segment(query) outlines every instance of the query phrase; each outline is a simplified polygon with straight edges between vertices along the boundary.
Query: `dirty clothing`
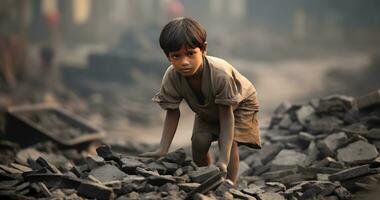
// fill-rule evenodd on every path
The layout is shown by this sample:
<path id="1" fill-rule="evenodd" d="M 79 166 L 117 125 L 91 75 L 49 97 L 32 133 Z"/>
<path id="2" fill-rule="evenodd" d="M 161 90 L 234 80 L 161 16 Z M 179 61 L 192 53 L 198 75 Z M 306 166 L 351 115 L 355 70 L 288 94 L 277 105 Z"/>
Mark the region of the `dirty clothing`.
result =
<path id="1" fill-rule="evenodd" d="M 250 81 L 243 76 L 231 65 L 224 60 L 219 58 L 209 56 L 205 56 L 203 60 L 203 66 L 201 90 L 204 97 L 204 104 L 199 103 L 197 97 L 184 76 L 174 70 L 173 66 L 169 66 L 164 75 L 161 86 L 160 91 L 153 97 L 153 101 L 157 102 L 163 109 L 178 109 L 180 102 L 184 99 L 192 110 L 196 113 L 194 122 L 193 137 L 199 134 L 212 134 L 215 141 L 218 137 L 219 133 L 219 122 L 218 105 L 231 105 L 233 109 L 235 121 L 234 126 L 234 140 L 241 144 L 249 146 L 253 148 L 261 148 L 260 135 L 257 114 L 259 108 L 256 96 L 256 90 Z"/>

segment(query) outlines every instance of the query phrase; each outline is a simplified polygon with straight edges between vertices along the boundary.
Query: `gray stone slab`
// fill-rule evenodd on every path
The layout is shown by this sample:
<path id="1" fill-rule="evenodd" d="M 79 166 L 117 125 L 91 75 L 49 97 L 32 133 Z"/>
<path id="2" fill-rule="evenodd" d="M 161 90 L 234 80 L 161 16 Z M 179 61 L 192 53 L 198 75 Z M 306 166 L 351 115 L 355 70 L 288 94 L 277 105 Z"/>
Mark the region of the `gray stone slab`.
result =
<path id="1" fill-rule="evenodd" d="M 312 141 L 314 141 L 316 139 L 315 136 L 307 132 L 299 132 L 299 134 L 298 134 L 300 139 L 311 142 Z"/>
<path id="2" fill-rule="evenodd" d="M 230 190 L 229 188 L 229 192 L 233 195 L 233 197 L 240 199 L 247 200 L 256 200 L 256 198 L 247 194 L 245 194 L 242 192 L 238 190 L 232 188 Z"/>
<path id="3" fill-rule="evenodd" d="M 212 176 L 219 173 L 219 168 L 214 165 L 210 165 L 212 166 L 200 167 L 195 171 L 189 172 L 189 176 L 193 182 L 201 183 Z"/>
<path id="4" fill-rule="evenodd" d="M 286 116 L 285 114 L 279 124 L 279 127 L 285 129 L 289 128 L 293 122 L 292 121 L 289 115 L 286 114 Z"/>
<path id="5" fill-rule="evenodd" d="M 323 140 L 322 142 L 326 145 L 327 148 L 330 153 L 330 154 L 334 155 L 335 153 L 336 148 L 345 141 L 346 141 L 348 137 L 347 136 L 344 132 L 339 132 L 337 133 L 331 134 L 324 139 Z"/>
<path id="6" fill-rule="evenodd" d="M 305 154 L 292 150 L 288 150 L 284 149 L 285 150 L 281 150 L 280 153 L 276 156 L 272 162 L 271 170 L 283 169 L 292 168 L 296 166 L 305 166 L 306 156 Z"/>
<path id="7" fill-rule="evenodd" d="M 373 106 L 380 105 L 380 90 L 378 90 L 362 96 L 356 99 L 356 102 L 359 109 L 365 109 Z"/>
<path id="8" fill-rule="evenodd" d="M 258 194 L 258 198 L 261 200 L 285 200 L 285 197 L 277 193 L 270 192 L 266 192 L 264 193 Z"/>
<path id="9" fill-rule="evenodd" d="M 167 183 L 174 183 L 176 182 L 174 178 L 172 177 L 174 176 L 166 175 L 160 175 L 158 176 L 151 176 L 147 178 L 149 184 L 156 186 L 161 186 Z"/>
<path id="10" fill-rule="evenodd" d="M 195 189 L 200 186 L 200 183 L 180 183 L 182 184 L 178 184 L 178 186 L 180 190 L 184 190 L 185 192 L 189 192 Z"/>
<path id="11" fill-rule="evenodd" d="M 149 170 L 139 167 L 137 167 L 136 170 L 136 174 L 137 174 L 141 175 L 145 177 L 152 176 L 156 176 L 160 174 L 156 171 L 153 171 Z"/>
<path id="12" fill-rule="evenodd" d="M 78 191 L 78 195 L 88 198 L 92 198 L 108 200 L 112 198 L 113 194 L 113 193 L 112 189 L 104 186 L 100 184 L 98 184 L 87 182 L 82 182 L 84 183 L 80 184 L 77 190 Z"/>
<path id="13" fill-rule="evenodd" d="M 103 165 L 105 165 L 105 161 L 102 157 L 95 155 L 89 155 L 88 157 L 87 155 L 86 161 L 89 168 L 89 169 L 93 169 L 99 167 Z"/>
<path id="14" fill-rule="evenodd" d="M 315 119 L 314 119 L 309 123 L 307 125 L 308 131 L 313 134 L 327 133 L 331 133 L 332 132 L 340 129 L 341 124 L 343 124 L 343 121 L 336 117 L 332 116 L 326 116 L 326 117 Z"/>
<path id="15" fill-rule="evenodd" d="M 144 168 L 147 166 L 143 163 L 135 159 L 124 157 L 123 156 L 120 160 L 119 164 L 121 165 L 121 168 L 124 172 L 129 173 L 135 173 L 137 167 Z"/>
<path id="16" fill-rule="evenodd" d="M 374 140 L 380 140 L 380 128 L 372 128 L 374 129 L 370 129 L 367 133 L 361 135 L 364 137 L 371 140 L 371 139 Z"/>
<path id="17" fill-rule="evenodd" d="M 369 165 L 361 165 L 363 166 L 358 166 L 349 168 L 338 172 L 329 176 L 329 180 L 334 181 L 341 181 L 353 178 L 364 175 L 369 173 L 370 171 Z"/>
<path id="18" fill-rule="evenodd" d="M 359 141 L 352 143 L 345 147 L 337 150 L 337 159 L 340 161 L 351 164 L 358 164 L 365 163 L 369 162 L 377 157 L 379 154 L 375 146 L 363 141 Z"/>
<path id="19" fill-rule="evenodd" d="M 180 148 L 176 150 L 165 155 L 164 160 L 169 162 L 176 163 L 180 165 L 186 160 L 187 156 L 185 150 L 182 148 Z"/>
<path id="20" fill-rule="evenodd" d="M 305 125 L 309 120 L 311 115 L 312 116 L 315 112 L 314 108 L 310 105 L 305 105 L 303 106 L 299 109 L 296 111 L 296 115 L 298 120 L 300 123 L 300 124 Z"/>
<path id="21" fill-rule="evenodd" d="M 239 166 L 239 170 L 238 174 L 239 178 L 241 176 L 245 176 L 250 174 L 252 170 L 248 164 L 243 161 L 241 161 Z"/>
<path id="22" fill-rule="evenodd" d="M 260 149 L 259 157 L 261 158 L 261 162 L 264 164 L 268 163 L 270 161 L 280 152 L 283 147 L 283 145 L 279 143 L 277 143 L 273 145 L 267 145 L 263 146 L 261 150 Z"/>
<path id="23" fill-rule="evenodd" d="M 127 174 L 126 174 L 118 168 L 112 165 L 108 164 L 101 166 L 92 170 L 89 174 L 93 176 L 102 182 L 108 182 L 118 180 L 123 180 L 123 178 L 127 177 Z"/>

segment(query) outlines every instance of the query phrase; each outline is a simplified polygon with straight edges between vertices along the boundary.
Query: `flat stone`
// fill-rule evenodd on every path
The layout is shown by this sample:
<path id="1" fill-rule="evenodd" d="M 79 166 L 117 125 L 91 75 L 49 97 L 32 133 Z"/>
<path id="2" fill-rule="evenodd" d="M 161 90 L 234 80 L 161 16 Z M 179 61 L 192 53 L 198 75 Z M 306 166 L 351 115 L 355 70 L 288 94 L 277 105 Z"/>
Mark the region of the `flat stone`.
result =
<path id="1" fill-rule="evenodd" d="M 37 158 L 36 162 L 38 162 L 41 166 L 45 167 L 51 171 L 53 173 L 58 174 L 62 174 L 58 168 L 49 162 L 44 158 L 42 157 L 38 157 L 40 158 Z"/>
<path id="2" fill-rule="evenodd" d="M 164 165 L 158 162 L 151 162 L 153 163 L 149 163 L 148 166 L 149 168 L 153 170 L 157 170 L 159 174 L 166 174 L 167 169 L 166 168 Z"/>
<path id="3" fill-rule="evenodd" d="M 375 146 L 363 141 L 358 141 L 353 143 L 352 143 L 345 147 L 337 150 L 337 159 L 340 161 L 351 164 L 357 164 L 366 163 L 376 158 L 379 154 Z"/>
<path id="4" fill-rule="evenodd" d="M 31 158 L 32 160 L 36 160 L 36 159 L 44 154 L 40 152 L 33 148 L 28 148 L 21 150 L 17 153 L 16 157 L 16 161 L 19 163 L 26 165 L 28 165 L 28 161 L 27 163 L 28 158 Z"/>
<path id="5" fill-rule="evenodd" d="M 293 105 L 289 102 L 286 101 L 281 103 L 280 104 L 274 111 L 274 114 L 283 114 L 287 112 L 292 106 Z"/>
<path id="6" fill-rule="evenodd" d="M 261 158 L 260 160 L 259 154 L 253 154 L 251 155 L 250 155 L 243 160 L 248 166 L 252 166 L 252 167 L 260 165 L 262 165 Z"/>
<path id="7" fill-rule="evenodd" d="M 201 183 L 212 176 L 218 173 L 219 173 L 219 168 L 214 165 L 210 165 L 212 166 L 199 167 L 196 171 L 189 172 L 189 176 L 193 182 Z"/>
<path id="8" fill-rule="evenodd" d="M 305 154 L 297 152 L 293 150 L 289 150 L 283 149 L 285 150 L 281 150 L 279 154 L 276 156 L 272 162 L 271 170 L 273 170 L 291 168 L 298 165 L 300 166 L 304 166 L 305 164 L 306 158 L 307 158 Z"/>
<path id="9" fill-rule="evenodd" d="M 151 171 L 140 167 L 137 167 L 136 170 L 136 174 L 137 174 L 141 175 L 145 177 L 154 176 L 158 176 L 159 174 L 159 173 L 155 171 Z"/>
<path id="10" fill-rule="evenodd" d="M 256 198 L 247 194 L 245 194 L 242 192 L 241 192 L 238 190 L 232 188 L 228 191 L 233 195 L 233 197 L 240 199 L 247 200 L 256 200 Z"/>
<path id="11" fill-rule="evenodd" d="M 8 173 L 15 174 L 22 174 L 23 172 L 23 171 L 16 169 L 12 167 L 10 167 L 3 165 L 0 164 L 0 169 L 1 169 Z"/>
<path id="12" fill-rule="evenodd" d="M 286 169 L 284 170 L 280 170 L 267 172 L 262 174 L 261 175 L 260 177 L 266 180 L 275 180 L 279 178 L 286 177 L 284 176 L 290 175 L 295 173 L 295 170 L 293 169 Z"/>
<path id="13" fill-rule="evenodd" d="M 88 164 L 89 169 L 93 169 L 99 167 L 103 165 L 105 165 L 105 161 L 102 157 L 95 155 L 88 155 L 86 158 L 87 166 Z"/>
<path id="14" fill-rule="evenodd" d="M 168 162 L 162 162 L 163 166 L 165 166 L 165 167 L 167 170 L 167 172 L 165 173 L 169 174 L 173 174 L 179 167 L 180 166 L 176 163 Z"/>
<path id="15" fill-rule="evenodd" d="M 167 183 L 174 183 L 176 182 L 174 178 L 172 176 L 168 175 L 161 175 L 157 176 L 151 176 L 147 178 L 149 184 L 157 186 L 161 186 Z"/>
<path id="16" fill-rule="evenodd" d="M 299 136 L 297 135 L 288 135 L 284 136 L 278 135 L 280 136 L 275 136 L 270 138 L 271 141 L 276 142 L 284 143 L 293 142 L 297 142 L 299 138 Z"/>
<path id="17" fill-rule="evenodd" d="M 299 132 L 299 138 L 303 140 L 308 141 L 310 142 L 315 140 L 316 139 L 315 136 L 312 135 L 312 134 L 305 132 Z"/>
<path id="18" fill-rule="evenodd" d="M 348 138 L 344 132 L 341 132 L 337 133 L 331 134 L 324 139 L 322 140 L 323 146 L 326 148 L 323 148 L 325 154 L 330 156 L 334 156 L 335 155 L 335 151 L 338 146 L 347 140 L 347 138 Z"/>
<path id="19" fill-rule="evenodd" d="M 340 125 L 344 122 L 343 121 L 333 116 L 326 116 L 326 117 L 315 119 L 312 120 L 307 126 L 308 130 L 313 134 L 328 133 L 330 133 L 336 130 L 338 130 L 340 129 Z"/>
<path id="20" fill-rule="evenodd" d="M 346 127 L 341 128 L 341 132 L 342 131 L 348 134 L 352 135 L 356 134 L 360 135 L 365 133 L 369 131 L 368 130 L 366 126 L 361 123 L 355 123 L 348 126 L 344 126 Z"/>
<path id="21" fill-rule="evenodd" d="M 380 90 L 377 90 L 365 95 L 358 98 L 356 100 L 357 105 L 359 109 L 365 109 L 373 106 L 380 105 Z"/>
<path id="22" fill-rule="evenodd" d="M 300 123 L 300 124 L 305 125 L 308 121 L 310 116 L 312 116 L 315 112 L 314 108 L 311 106 L 309 105 L 305 105 L 303 106 L 299 109 L 296 111 L 296 115 L 298 120 Z"/>
<path id="23" fill-rule="evenodd" d="M 266 185 L 263 189 L 268 192 L 276 192 L 274 193 L 280 192 L 284 192 L 286 190 L 286 186 L 283 184 L 279 182 L 266 182 L 265 185 Z"/>
<path id="24" fill-rule="evenodd" d="M 250 172 L 252 171 L 249 165 L 243 161 L 241 161 L 239 166 L 239 170 L 238 174 L 239 178 L 240 176 L 244 176 L 249 175 Z"/>
<path id="25" fill-rule="evenodd" d="M 280 152 L 283 147 L 283 145 L 279 143 L 277 143 L 273 145 L 264 145 L 260 151 L 259 156 L 260 157 L 262 162 L 264 165 L 270 161 Z"/>
<path id="26" fill-rule="evenodd" d="M 172 163 L 176 163 L 180 165 L 185 161 L 187 157 L 186 154 L 185 150 L 182 148 L 180 148 L 176 150 L 165 155 L 164 160 Z"/>
<path id="27" fill-rule="evenodd" d="M 304 129 L 304 127 L 298 123 L 292 123 L 292 124 L 288 129 L 291 135 L 292 134 L 297 134 Z"/>
<path id="28" fill-rule="evenodd" d="M 313 140 L 309 145 L 307 151 L 307 157 L 305 162 L 307 167 L 308 164 L 310 164 L 316 160 L 317 160 L 319 153 L 320 153 L 315 142 Z"/>
<path id="29" fill-rule="evenodd" d="M 108 164 L 105 165 L 94 169 L 89 173 L 89 174 L 93 176 L 102 182 L 108 182 L 118 180 L 123 180 L 123 178 L 127 177 L 127 174 L 126 174 L 118 168 L 112 165 Z"/>
<path id="30" fill-rule="evenodd" d="M 285 200 L 285 197 L 277 193 L 270 192 L 266 192 L 264 193 L 258 194 L 258 198 L 261 200 Z"/>
<path id="31" fill-rule="evenodd" d="M 23 172 L 28 172 L 33 170 L 31 168 L 24 165 L 19 164 L 15 163 L 11 163 L 10 166 L 12 166 L 14 168 Z"/>
<path id="32" fill-rule="evenodd" d="M 200 186 L 200 183 L 180 183 L 182 184 L 178 184 L 178 186 L 180 190 L 184 190 L 185 192 L 189 192 L 195 189 Z"/>
<path id="33" fill-rule="evenodd" d="M 78 191 L 78 195 L 88 198 L 92 198 L 108 200 L 112 198 L 113 194 L 113 193 L 112 189 L 104 186 L 103 185 L 94 183 L 87 182 L 85 183 L 80 184 L 77 190 Z"/>
<path id="34" fill-rule="evenodd" d="M 380 128 L 372 128 L 374 129 L 370 129 L 367 133 L 361 135 L 368 139 L 376 140 L 380 140 Z"/>
<path id="35" fill-rule="evenodd" d="M 289 115 L 284 115 L 282 119 L 279 124 L 279 127 L 285 129 L 289 128 L 293 122 L 292 121 Z"/>
<path id="36" fill-rule="evenodd" d="M 369 165 L 363 165 L 361 166 L 357 166 L 346 169 L 338 172 L 329 176 L 329 180 L 334 181 L 340 181 L 349 179 L 364 175 L 369 173 L 370 171 Z"/>
<path id="37" fill-rule="evenodd" d="M 125 172 L 128 173 L 135 173 L 137 167 L 144 168 L 147 166 L 143 163 L 137 160 L 129 158 L 123 157 L 120 160 L 121 169 Z"/>

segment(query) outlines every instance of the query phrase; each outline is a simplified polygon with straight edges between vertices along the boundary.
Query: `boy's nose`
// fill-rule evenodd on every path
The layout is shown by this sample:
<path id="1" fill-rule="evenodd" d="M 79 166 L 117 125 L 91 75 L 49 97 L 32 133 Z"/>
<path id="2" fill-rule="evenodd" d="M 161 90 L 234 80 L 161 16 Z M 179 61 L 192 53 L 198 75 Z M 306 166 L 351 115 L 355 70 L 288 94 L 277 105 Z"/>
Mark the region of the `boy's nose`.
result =
<path id="1" fill-rule="evenodd" d="M 183 59 L 182 60 L 181 65 L 184 66 L 186 66 L 190 64 L 189 60 L 185 58 Z"/>

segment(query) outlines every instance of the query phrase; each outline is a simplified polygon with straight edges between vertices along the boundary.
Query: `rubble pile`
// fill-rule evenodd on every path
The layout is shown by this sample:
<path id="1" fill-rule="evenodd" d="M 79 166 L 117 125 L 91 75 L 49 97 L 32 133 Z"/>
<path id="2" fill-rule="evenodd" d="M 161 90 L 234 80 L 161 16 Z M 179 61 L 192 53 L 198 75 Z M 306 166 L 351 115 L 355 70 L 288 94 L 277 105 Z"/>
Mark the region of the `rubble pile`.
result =
<path id="1" fill-rule="evenodd" d="M 240 173 L 246 176 L 255 177 L 253 182 L 258 185 L 263 185 L 274 182 L 283 186 L 280 194 L 289 199 L 310 199 L 322 197 L 332 199 L 349 199 L 357 191 L 380 190 L 380 90 L 356 99 L 348 96 L 335 95 L 320 99 L 313 99 L 305 105 L 293 105 L 289 103 L 282 103 L 275 111 L 268 128 L 263 135 L 264 147 L 258 151 L 244 149 L 241 153 L 241 166 Z"/>
<path id="2" fill-rule="evenodd" d="M 303 105 L 281 104 L 275 111 L 269 127 L 262 132 L 263 148 L 258 150 L 240 147 L 240 166 L 238 183 L 234 185 L 224 179 L 218 168 L 213 165 L 206 167 L 197 167 L 184 149 L 178 149 L 159 159 L 144 158 L 117 153 L 108 145 L 100 145 L 93 154 L 72 150 L 59 150 L 50 145 L 42 145 L 25 149 L 18 148 L 16 144 L 1 140 L 0 191 L 0 197 L 19 199 L 52 198 L 71 199 L 172 199 L 256 199 L 260 200 L 301 199 L 351 199 L 358 196 L 361 191 L 380 191 L 380 90 L 356 99 L 351 97 L 335 95 L 320 99 L 314 99 Z M 137 153 L 145 150 L 136 148 Z"/>

